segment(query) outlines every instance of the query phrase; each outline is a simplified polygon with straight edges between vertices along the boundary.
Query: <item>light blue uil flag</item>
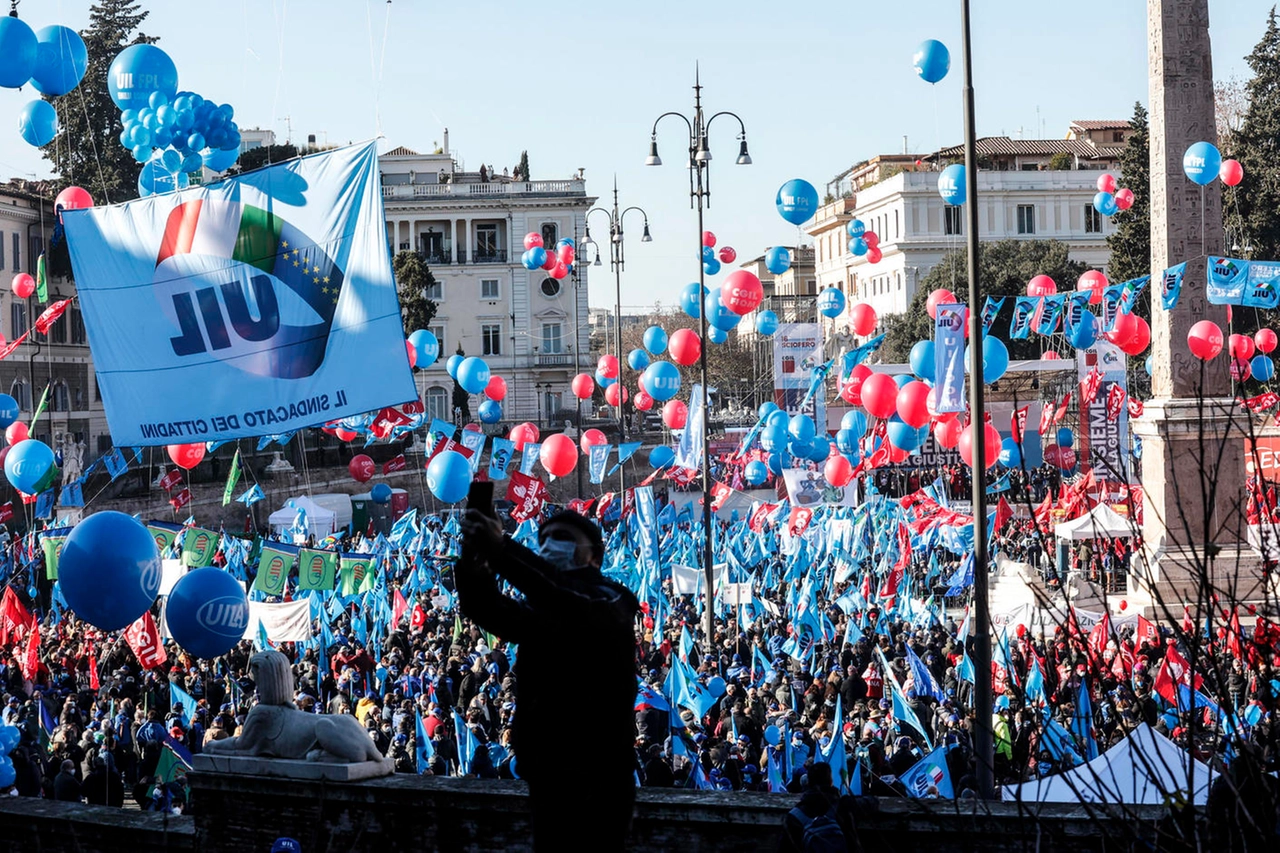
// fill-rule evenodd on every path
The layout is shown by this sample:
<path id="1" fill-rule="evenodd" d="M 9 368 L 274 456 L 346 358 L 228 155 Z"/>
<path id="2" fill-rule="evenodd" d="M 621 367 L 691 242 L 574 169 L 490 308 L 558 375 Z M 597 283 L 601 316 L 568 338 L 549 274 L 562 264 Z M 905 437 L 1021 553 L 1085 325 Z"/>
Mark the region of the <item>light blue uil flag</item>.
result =
<path id="1" fill-rule="evenodd" d="M 967 308 L 963 303 L 937 305 L 935 328 L 935 412 L 942 413 L 964 411 L 966 407 L 964 397 L 964 326 Z"/>
<path id="2" fill-rule="evenodd" d="M 113 205 L 64 212 L 64 224 L 90 344 L 113 439 L 120 445 L 158 445 L 285 433 L 417 397 L 404 349 L 403 331 L 387 246 L 375 146 L 371 143 L 305 157 L 212 185 Z"/>

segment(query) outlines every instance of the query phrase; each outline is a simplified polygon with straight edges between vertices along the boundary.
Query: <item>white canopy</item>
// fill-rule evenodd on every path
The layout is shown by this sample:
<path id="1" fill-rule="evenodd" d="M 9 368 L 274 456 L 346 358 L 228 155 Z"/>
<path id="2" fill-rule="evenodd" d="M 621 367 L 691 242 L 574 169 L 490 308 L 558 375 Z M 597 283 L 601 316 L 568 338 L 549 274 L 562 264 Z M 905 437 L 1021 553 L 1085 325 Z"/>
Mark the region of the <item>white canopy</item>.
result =
<path id="1" fill-rule="evenodd" d="M 300 496 L 292 499 L 295 506 L 291 507 L 287 505 L 272 513 L 268 521 L 275 535 L 283 535 L 292 527 L 299 508 L 305 510 L 308 526 L 308 532 L 318 539 L 329 535 L 335 531 L 336 515 L 333 511 L 321 506 L 307 496 Z"/>
<path id="2" fill-rule="evenodd" d="M 1138 527 L 1133 521 L 1118 514 L 1106 503 L 1100 503 L 1088 513 L 1080 517 L 1056 525 L 1055 533 L 1058 538 L 1069 540 L 1081 540 L 1099 538 L 1126 537 L 1135 536 Z"/>
<path id="3" fill-rule="evenodd" d="M 1188 761 L 1193 764 L 1195 805 L 1205 805 L 1213 773 L 1209 766 L 1193 758 L 1188 752 L 1142 723 L 1126 738 L 1093 760 L 1062 773 L 1004 787 L 1001 794 L 1004 801 L 1049 802 L 1087 802 L 1159 805 L 1176 792 L 1186 793 Z"/>
<path id="4" fill-rule="evenodd" d="M 313 496 L 312 500 L 322 507 L 331 511 L 335 514 L 335 529 L 345 529 L 351 526 L 353 515 L 353 510 L 351 496 L 344 493 L 328 493 Z"/>

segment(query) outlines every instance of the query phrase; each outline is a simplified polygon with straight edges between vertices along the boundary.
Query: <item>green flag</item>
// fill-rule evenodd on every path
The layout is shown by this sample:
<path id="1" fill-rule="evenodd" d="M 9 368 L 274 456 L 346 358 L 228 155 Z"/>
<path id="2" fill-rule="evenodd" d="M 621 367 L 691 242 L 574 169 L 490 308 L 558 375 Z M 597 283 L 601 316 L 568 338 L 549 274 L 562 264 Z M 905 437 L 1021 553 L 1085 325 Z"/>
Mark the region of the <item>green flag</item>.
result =
<path id="1" fill-rule="evenodd" d="M 34 430 L 36 423 L 45 409 L 47 403 L 50 385 L 46 385 L 32 418 L 28 430 L 30 432 Z"/>
<path id="2" fill-rule="evenodd" d="M 186 773 L 190 769 L 186 763 L 168 743 L 162 743 L 160 755 L 156 767 L 154 784 L 148 788 L 147 797 L 153 797 L 156 785 L 168 784 L 180 777 L 185 777 Z"/>
<path id="3" fill-rule="evenodd" d="M 372 555 L 360 554 L 344 554 L 341 558 L 340 572 L 341 584 L 341 595 L 346 596 L 353 595 L 373 586 L 365 587 L 372 575 Z"/>
<path id="4" fill-rule="evenodd" d="M 239 480 L 240 474 L 240 450 L 237 448 L 233 458 L 224 491 L 222 505 L 226 506 L 231 502 L 234 490 Z"/>
<path id="5" fill-rule="evenodd" d="M 303 549 L 299 552 L 298 590 L 313 590 L 330 591 L 334 589 L 335 577 L 339 558 L 337 552 L 321 550 Z"/>
<path id="6" fill-rule="evenodd" d="M 42 252 L 38 257 L 36 271 L 36 294 L 39 302 L 44 303 L 48 303 L 48 276 L 45 256 Z"/>
<path id="7" fill-rule="evenodd" d="M 182 557 L 184 565 L 190 568 L 200 568 L 210 566 L 216 553 L 220 537 L 212 531 L 197 527 L 191 527 L 186 530 L 183 537 L 182 552 Z"/>
<path id="8" fill-rule="evenodd" d="M 51 535 L 45 532 L 42 536 L 42 546 L 46 564 L 46 579 L 52 581 L 58 580 L 58 566 L 61 552 L 66 541 L 67 535 Z"/>
<path id="9" fill-rule="evenodd" d="M 257 575 L 254 582 L 253 588 L 266 594 L 278 596 L 283 594 L 287 578 L 294 560 L 294 554 L 279 549 L 270 545 L 264 545 L 258 563 Z"/>
<path id="10" fill-rule="evenodd" d="M 158 549 L 162 556 L 168 553 L 176 539 L 178 531 L 149 524 L 147 528 L 154 538 Z"/>

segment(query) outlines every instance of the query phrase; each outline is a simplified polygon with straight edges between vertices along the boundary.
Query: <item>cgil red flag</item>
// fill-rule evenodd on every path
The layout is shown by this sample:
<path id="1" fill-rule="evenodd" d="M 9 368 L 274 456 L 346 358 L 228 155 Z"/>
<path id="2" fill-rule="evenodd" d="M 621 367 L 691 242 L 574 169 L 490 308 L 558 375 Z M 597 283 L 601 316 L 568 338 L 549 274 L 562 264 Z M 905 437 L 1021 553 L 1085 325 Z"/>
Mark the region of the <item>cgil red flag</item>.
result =
<path id="1" fill-rule="evenodd" d="M 124 631 L 124 638 L 144 669 L 155 669 L 167 661 L 167 654 L 159 637 L 154 619 L 148 610 Z"/>

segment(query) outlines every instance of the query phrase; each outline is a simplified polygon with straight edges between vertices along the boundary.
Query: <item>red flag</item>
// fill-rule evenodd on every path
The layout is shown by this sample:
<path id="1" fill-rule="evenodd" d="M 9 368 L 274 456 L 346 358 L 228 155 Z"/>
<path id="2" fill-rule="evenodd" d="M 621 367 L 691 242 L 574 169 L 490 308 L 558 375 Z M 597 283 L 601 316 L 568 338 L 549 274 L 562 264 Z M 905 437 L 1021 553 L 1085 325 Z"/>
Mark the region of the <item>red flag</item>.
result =
<path id="1" fill-rule="evenodd" d="M 1132 418 L 1137 418 L 1143 415 L 1145 407 L 1143 402 L 1130 395 L 1127 402 L 1129 416 Z"/>
<path id="2" fill-rule="evenodd" d="M 515 504 L 510 512 L 511 518 L 518 522 L 522 522 L 541 513 L 548 492 L 545 485 L 540 479 L 516 471 L 512 473 L 511 479 L 506 498 Z"/>
<path id="3" fill-rule="evenodd" d="M 1082 403 L 1086 405 L 1091 405 L 1095 400 L 1100 390 L 1102 378 L 1102 374 L 1095 366 L 1086 377 L 1080 381 L 1080 398 Z"/>
<path id="4" fill-rule="evenodd" d="M 88 663 L 90 683 L 90 689 L 96 692 L 100 689 L 100 682 L 96 653 L 91 646 L 88 658 Z"/>
<path id="5" fill-rule="evenodd" d="M 574 499 L 567 504 L 567 508 L 581 515 L 588 516 L 591 504 L 590 500 Z"/>
<path id="6" fill-rule="evenodd" d="M 20 344 L 24 342 L 27 337 L 30 333 L 30 329 L 16 339 L 0 348 L 0 360 L 7 358 Z"/>
<path id="7" fill-rule="evenodd" d="M 144 669 L 154 669 L 167 661 L 167 655 L 158 635 L 154 619 L 148 610 L 124 631 L 124 638 Z"/>
<path id="8" fill-rule="evenodd" d="M 34 624 L 30 632 L 26 651 L 22 664 L 22 671 L 24 678 L 34 681 L 39 671 L 39 650 L 40 640 L 38 624 Z"/>
<path id="9" fill-rule="evenodd" d="M 0 646 L 6 645 L 11 638 L 15 641 L 20 639 L 25 632 L 35 621 L 32 615 L 21 602 L 13 588 L 5 586 L 3 598 L 0 602 Z"/>
<path id="10" fill-rule="evenodd" d="M 1233 656 L 1242 661 L 1244 660 L 1241 645 L 1241 636 L 1242 636 L 1238 613 L 1238 608 L 1233 606 L 1228 631 L 1227 645 Z"/>
<path id="11" fill-rule="evenodd" d="M 409 608 L 407 600 L 398 587 L 393 592 L 393 616 L 392 625 L 393 629 L 398 626 L 401 620 Z"/>
<path id="12" fill-rule="evenodd" d="M 1030 408 L 1028 405 L 1014 411 L 1011 416 L 1011 434 L 1017 444 L 1022 443 Z"/>
<path id="13" fill-rule="evenodd" d="M 1053 417 L 1053 425 L 1055 426 L 1060 423 L 1067 413 L 1071 400 L 1071 393 L 1067 392 L 1059 403 Z"/>
<path id="14" fill-rule="evenodd" d="M 713 512 L 718 511 L 726 500 L 732 495 L 732 489 L 724 483 L 717 482 L 712 485 L 712 502 L 711 507 Z"/>
<path id="15" fill-rule="evenodd" d="M 1102 617 L 1090 632 L 1088 644 L 1092 659 L 1100 662 L 1110 637 L 1110 626 L 1109 613 L 1104 612 Z"/>
<path id="16" fill-rule="evenodd" d="M 1042 437 L 1052 426 L 1054 406 L 1048 403 L 1041 403 L 1042 407 L 1038 430 L 1039 433 Z"/>
<path id="17" fill-rule="evenodd" d="M 191 502 L 191 493 L 189 489 L 185 488 L 169 500 L 175 511 L 179 510 Z"/>
<path id="18" fill-rule="evenodd" d="M 414 629 L 420 629 L 425 626 L 426 618 L 426 610 L 419 604 L 415 604 L 412 611 L 411 618 L 411 627 Z"/>
<path id="19" fill-rule="evenodd" d="M 405 469 L 407 465 L 405 455 L 401 454 L 383 463 L 382 470 L 383 475 L 393 472 Z"/>
<path id="20" fill-rule="evenodd" d="M 1137 620 L 1137 627 L 1135 639 L 1135 643 L 1140 645 L 1142 640 L 1147 640 L 1153 644 L 1158 643 L 1159 634 L 1155 625 L 1144 617 L 1140 615 Z"/>
<path id="21" fill-rule="evenodd" d="M 1163 662 L 1153 682 L 1153 689 L 1169 703 L 1177 706 L 1177 683 L 1191 688 L 1191 668 L 1189 663 L 1177 650 L 1175 645 L 1171 641 L 1167 646 Z M 1193 689 L 1198 691 L 1203 684 L 1203 680 L 1197 673 Z"/>
<path id="22" fill-rule="evenodd" d="M 615 494 L 611 492 L 606 492 L 598 500 L 595 512 L 597 519 L 603 519 L 615 498 Z"/>
<path id="23" fill-rule="evenodd" d="M 773 512 L 777 510 L 779 504 L 762 503 L 752 513 L 748 521 L 749 528 L 754 532 L 759 533 L 763 528 L 765 522 Z"/>
<path id="24" fill-rule="evenodd" d="M 1255 413 L 1269 409 L 1280 403 L 1280 396 L 1274 392 L 1267 392 L 1241 401 L 1245 406 Z M 0 358 L 4 358 L 1 354 Z"/>
<path id="25" fill-rule="evenodd" d="M 73 297 L 50 304 L 35 321 L 34 326 L 37 331 L 42 334 L 47 334 L 49 329 L 53 322 L 60 318 L 74 298 Z"/>
<path id="26" fill-rule="evenodd" d="M 1108 420 L 1116 420 L 1123 410 L 1124 403 L 1126 396 L 1125 390 L 1118 384 L 1113 384 L 1109 391 L 1106 403 L 1106 413 Z"/>
<path id="27" fill-rule="evenodd" d="M 5 523 L 11 520 L 14 514 L 12 501 L 9 501 L 0 506 L 0 523 Z"/>
<path id="28" fill-rule="evenodd" d="M 793 507 L 791 511 L 788 523 L 788 528 L 792 536 L 798 536 L 802 535 L 809 525 L 813 516 L 813 510 L 799 507 Z"/>
<path id="29" fill-rule="evenodd" d="M 171 492 L 174 487 L 182 482 L 182 470 L 175 468 L 164 475 L 159 481 L 159 486 L 167 492 Z"/>
<path id="30" fill-rule="evenodd" d="M 626 518 L 634 512 L 635 502 L 634 488 L 625 489 L 623 496 L 623 504 L 621 512 L 621 518 Z"/>
<path id="31" fill-rule="evenodd" d="M 1012 508 L 1003 495 L 999 497 L 996 509 L 994 531 L 999 532 L 1003 527 L 1014 515 Z"/>
<path id="32" fill-rule="evenodd" d="M 1184 613 L 1182 626 L 1185 633 L 1194 633 L 1195 627 L 1189 612 L 1189 606 L 1184 603 Z"/>

